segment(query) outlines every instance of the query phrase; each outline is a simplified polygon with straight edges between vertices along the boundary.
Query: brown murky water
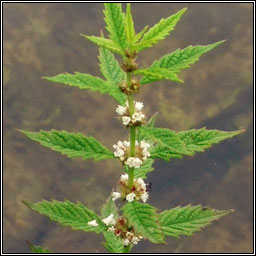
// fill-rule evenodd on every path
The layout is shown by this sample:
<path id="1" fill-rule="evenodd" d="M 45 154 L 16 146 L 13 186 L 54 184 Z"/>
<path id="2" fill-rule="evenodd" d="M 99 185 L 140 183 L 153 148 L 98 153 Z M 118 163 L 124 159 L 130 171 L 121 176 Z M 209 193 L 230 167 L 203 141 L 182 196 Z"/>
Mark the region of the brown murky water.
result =
<path id="1" fill-rule="evenodd" d="M 17 132 L 16 128 L 35 131 L 41 129 L 63 129 L 93 135 L 110 148 L 119 139 L 125 139 L 127 135 L 115 118 L 115 102 L 110 97 L 44 81 L 40 77 L 53 75 L 63 72 L 77 71 L 100 75 L 96 57 L 98 53 L 96 46 L 83 38 L 78 34 L 99 35 L 99 30 L 104 27 L 102 11 L 104 4 L 92 3 L 57 4 L 53 3 L 4 3 L 4 99 L 4 177 L 4 253 L 29 253 L 25 240 L 44 246 L 55 252 L 76 253 L 107 252 L 100 244 L 98 235 L 63 228 L 26 208 L 20 201 L 24 199 L 34 202 L 44 199 L 50 199 L 80 201 L 97 212 L 105 200 L 120 175 L 120 166 L 118 161 L 104 161 L 100 162 L 72 160 L 32 142 Z M 157 253 L 252 253 L 253 215 L 253 181 L 252 154 L 253 134 L 252 31 L 253 4 L 235 3 L 173 3 L 134 3 L 132 7 L 137 31 L 143 28 L 146 24 L 150 25 L 186 6 L 188 10 L 169 37 L 154 47 L 140 54 L 138 60 L 142 66 L 150 65 L 152 60 L 174 50 L 188 45 L 207 44 L 227 38 L 226 43 L 201 58 L 201 61 L 182 73 L 185 84 L 175 84 L 167 81 L 145 87 L 138 98 L 144 102 L 149 116 L 159 109 L 158 126 L 179 130 L 203 127 L 226 130 L 246 129 L 245 133 L 195 156 L 169 162 L 156 161 L 154 172 L 150 174 L 147 181 L 154 182 L 149 202 L 162 210 L 190 203 L 207 205 L 219 209 L 235 208 L 235 213 L 226 216 L 192 237 L 183 237 L 179 240 L 168 238 L 168 245 L 153 245 L 143 240 L 132 252 Z"/>

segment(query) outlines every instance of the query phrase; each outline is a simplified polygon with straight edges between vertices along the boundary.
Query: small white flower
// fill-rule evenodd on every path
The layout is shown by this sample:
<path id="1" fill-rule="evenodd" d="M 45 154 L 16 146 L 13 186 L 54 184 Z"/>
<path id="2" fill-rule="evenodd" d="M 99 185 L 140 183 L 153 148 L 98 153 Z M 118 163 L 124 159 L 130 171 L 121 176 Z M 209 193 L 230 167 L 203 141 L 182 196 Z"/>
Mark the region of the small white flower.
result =
<path id="1" fill-rule="evenodd" d="M 133 233 L 128 231 L 127 233 L 126 231 L 126 237 L 130 240 L 133 238 L 134 234 Z"/>
<path id="2" fill-rule="evenodd" d="M 89 221 L 88 224 L 90 226 L 96 226 L 94 227 L 98 226 L 98 222 L 97 224 L 96 220 L 91 220 L 93 221 Z"/>
<path id="3" fill-rule="evenodd" d="M 149 157 L 150 155 L 150 154 L 145 148 L 142 153 L 143 153 L 144 156 Z"/>
<path id="4" fill-rule="evenodd" d="M 147 150 L 150 146 L 151 145 L 143 140 L 140 142 L 140 146 L 143 150 Z"/>
<path id="5" fill-rule="evenodd" d="M 124 115 L 126 113 L 127 109 L 128 108 L 120 105 L 118 105 L 118 107 L 116 109 L 116 113 L 120 115 Z"/>
<path id="6" fill-rule="evenodd" d="M 119 157 L 124 156 L 124 152 L 125 153 L 122 149 L 118 148 L 117 148 L 115 152 L 114 150 L 114 153 L 115 157 Z"/>
<path id="7" fill-rule="evenodd" d="M 139 168 L 143 162 L 138 158 L 134 157 L 129 157 L 125 162 L 125 164 L 129 166 L 130 168 L 134 167 L 135 168 Z"/>
<path id="8" fill-rule="evenodd" d="M 119 150 L 117 149 L 122 149 L 123 147 L 123 143 L 120 141 L 118 141 L 116 145 L 115 143 L 113 146 L 114 149 Z"/>
<path id="9" fill-rule="evenodd" d="M 112 195 L 112 201 L 114 201 L 121 197 L 121 193 L 117 192 L 113 192 Z"/>
<path id="10" fill-rule="evenodd" d="M 136 236 L 133 237 L 131 242 L 134 244 L 138 244 L 138 243 L 140 239 Z"/>
<path id="11" fill-rule="evenodd" d="M 135 102 L 135 110 L 139 112 L 140 111 L 141 111 L 144 105 L 142 102 Z"/>
<path id="12" fill-rule="evenodd" d="M 130 146 L 130 142 L 128 141 L 123 141 L 123 147 L 127 147 L 126 148 Z"/>
<path id="13" fill-rule="evenodd" d="M 138 158 L 135 158 L 134 163 L 134 168 L 140 168 L 140 166 L 141 166 L 143 162 Z"/>
<path id="14" fill-rule="evenodd" d="M 123 241 L 123 245 L 126 246 L 127 246 L 131 243 L 130 242 L 128 239 L 124 239 Z"/>
<path id="15" fill-rule="evenodd" d="M 143 202 L 145 203 L 147 200 L 149 196 L 147 192 L 145 192 L 140 196 L 142 197 L 140 197 Z"/>
<path id="16" fill-rule="evenodd" d="M 123 148 L 124 147 L 123 142 L 119 140 L 117 144 L 118 147 Z"/>
<path id="17" fill-rule="evenodd" d="M 107 226 L 111 225 L 115 225 L 116 223 L 116 222 L 113 217 L 114 217 L 114 214 L 112 213 L 106 218 L 102 219 L 102 220 Z"/>
<path id="18" fill-rule="evenodd" d="M 146 189 L 146 186 L 142 178 L 138 178 L 137 181 L 143 189 Z"/>
<path id="19" fill-rule="evenodd" d="M 115 231 L 115 227 L 113 226 L 112 226 L 107 229 L 107 230 L 111 232 L 114 232 Z"/>
<path id="20" fill-rule="evenodd" d="M 134 201 L 135 196 L 136 197 L 135 193 L 131 192 L 133 193 L 129 193 L 126 197 L 126 199 L 129 203 L 130 202 Z"/>
<path id="21" fill-rule="evenodd" d="M 128 125 L 130 123 L 131 119 L 129 116 L 123 116 L 122 119 L 122 121 L 124 125 Z"/>
<path id="22" fill-rule="evenodd" d="M 139 112 L 135 112 L 132 116 L 132 122 L 134 122 L 134 123 L 138 121 L 140 122 L 141 121 L 145 118 L 145 115 Z"/>
<path id="23" fill-rule="evenodd" d="M 122 174 L 120 178 L 120 181 L 125 182 L 128 180 L 128 174 L 126 173 L 124 174 Z"/>

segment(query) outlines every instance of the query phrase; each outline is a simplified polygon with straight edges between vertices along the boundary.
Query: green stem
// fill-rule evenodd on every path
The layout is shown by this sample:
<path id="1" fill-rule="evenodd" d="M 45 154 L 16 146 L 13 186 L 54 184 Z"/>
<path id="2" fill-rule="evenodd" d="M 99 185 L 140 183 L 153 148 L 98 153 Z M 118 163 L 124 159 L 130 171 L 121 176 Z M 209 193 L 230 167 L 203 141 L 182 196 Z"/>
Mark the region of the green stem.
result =
<path id="1" fill-rule="evenodd" d="M 133 157 L 135 156 L 135 150 L 136 134 L 136 127 L 132 126 L 130 128 L 130 156 Z M 128 186 L 130 189 L 133 185 L 134 177 L 134 168 L 129 168 L 128 175 Z"/>
<path id="2" fill-rule="evenodd" d="M 135 155 L 135 151 L 136 133 L 136 128 L 135 126 L 131 126 L 130 129 L 130 150 L 129 155 L 130 157 L 134 157 Z M 135 109 L 133 95 L 130 95 L 128 96 L 129 112 L 131 118 L 132 116 L 135 111 Z M 134 168 L 129 168 L 128 171 L 128 186 L 130 189 L 133 185 L 134 177 Z M 128 72 L 127 75 L 127 84 L 130 88 L 131 85 L 132 79 L 132 72 Z"/>

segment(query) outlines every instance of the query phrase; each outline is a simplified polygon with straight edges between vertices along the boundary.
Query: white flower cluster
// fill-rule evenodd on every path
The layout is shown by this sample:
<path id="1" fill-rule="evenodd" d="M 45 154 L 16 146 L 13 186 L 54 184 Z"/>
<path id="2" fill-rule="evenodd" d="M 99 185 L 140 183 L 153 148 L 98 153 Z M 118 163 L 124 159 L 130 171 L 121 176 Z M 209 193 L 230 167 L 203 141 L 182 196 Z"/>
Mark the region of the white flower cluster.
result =
<path id="1" fill-rule="evenodd" d="M 135 200 L 140 200 L 140 199 L 144 202 L 146 202 L 149 196 L 148 193 L 146 185 L 143 180 L 144 179 L 138 178 L 140 179 L 134 179 L 134 184 L 131 189 L 128 186 L 128 174 L 122 174 L 120 179 L 119 182 L 118 189 L 117 187 L 118 192 L 113 192 L 112 195 L 112 200 L 114 201 L 119 198 L 127 198 L 125 199 L 129 202 L 131 202 Z"/>
<path id="2" fill-rule="evenodd" d="M 126 246 L 127 246 L 130 244 L 137 244 L 143 237 L 139 235 L 135 235 L 133 228 L 129 228 L 127 225 L 127 221 L 122 217 L 121 217 L 116 220 L 114 218 L 114 214 L 112 213 L 106 218 L 102 219 L 102 220 L 108 227 L 107 231 L 112 232 L 117 236 L 120 237 L 123 241 L 123 245 Z M 93 226 L 98 226 L 98 224 L 95 219 L 92 221 L 88 222 L 88 225 Z"/>
<path id="3" fill-rule="evenodd" d="M 144 115 L 141 111 L 144 105 L 140 102 L 135 102 L 134 100 L 135 112 L 130 117 L 128 102 L 125 103 L 125 106 L 118 105 L 118 106 L 116 109 L 117 114 L 121 116 L 122 123 L 127 126 L 130 125 L 139 125 L 144 122 L 145 117 L 145 113 Z"/>
<path id="4" fill-rule="evenodd" d="M 115 149 L 114 153 L 115 157 L 119 157 L 119 158 L 124 164 L 129 166 L 131 168 L 139 168 L 142 164 L 150 155 L 150 153 L 148 151 L 150 144 L 145 142 L 143 139 L 140 143 L 137 141 L 136 140 L 135 147 L 135 152 L 136 156 L 135 157 L 131 157 L 129 156 L 130 150 L 130 142 L 126 141 L 117 141 L 119 142 L 115 145 L 113 145 L 114 150 Z"/>

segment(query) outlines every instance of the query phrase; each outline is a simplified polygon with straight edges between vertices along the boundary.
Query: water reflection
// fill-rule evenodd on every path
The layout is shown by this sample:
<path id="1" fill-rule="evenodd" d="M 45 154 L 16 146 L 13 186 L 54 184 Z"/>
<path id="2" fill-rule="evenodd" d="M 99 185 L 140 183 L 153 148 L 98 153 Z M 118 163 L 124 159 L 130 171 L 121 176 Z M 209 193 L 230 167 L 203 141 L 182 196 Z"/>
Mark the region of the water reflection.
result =
<path id="1" fill-rule="evenodd" d="M 120 174 L 120 167 L 117 161 L 104 161 L 97 163 L 91 161 L 71 160 L 36 144 L 16 132 L 15 128 L 33 130 L 65 129 L 93 135 L 109 147 L 119 139 L 128 135 L 115 118 L 114 107 L 116 103 L 107 96 L 49 83 L 39 78 L 60 73 L 77 71 L 100 75 L 96 58 L 98 48 L 78 34 L 83 33 L 90 35 L 99 34 L 99 29 L 104 27 L 102 11 L 104 5 L 97 3 L 78 3 L 72 4 L 40 3 L 4 3 L 4 10 L 4 198 L 4 253 L 27 253 L 28 249 L 25 243 L 25 239 L 47 247 L 56 252 L 105 252 L 104 248 L 100 246 L 97 235 L 63 228 L 45 218 L 34 213 L 20 203 L 24 199 L 34 202 L 44 199 L 51 199 L 79 201 L 98 212 Z M 149 115 L 160 109 L 158 126 L 179 130 L 204 127 L 211 129 L 233 130 L 245 128 L 247 133 L 218 145 L 204 153 L 192 158 L 186 158 L 165 163 L 157 161 L 155 165 L 156 171 L 150 174 L 148 180 L 153 182 L 153 189 L 150 195 L 150 202 L 161 209 L 165 209 L 189 203 L 197 204 L 201 203 L 220 209 L 234 208 L 236 212 L 224 218 L 192 237 L 183 237 L 179 240 L 169 239 L 167 245 L 153 245 L 146 241 L 142 242 L 134 248 L 134 252 L 197 253 L 221 253 L 252 252 L 252 112 L 252 4 L 225 3 L 185 3 L 136 3 L 132 5 L 137 32 L 146 25 L 150 25 L 186 6 L 188 10 L 169 38 L 153 48 L 145 51 L 138 57 L 142 66 L 150 65 L 153 60 L 177 48 L 183 48 L 190 44 L 206 44 L 228 38 L 226 43 L 203 57 L 200 62 L 182 75 L 186 83 L 181 85 L 164 82 L 145 87 L 139 98 L 144 102 Z"/>

